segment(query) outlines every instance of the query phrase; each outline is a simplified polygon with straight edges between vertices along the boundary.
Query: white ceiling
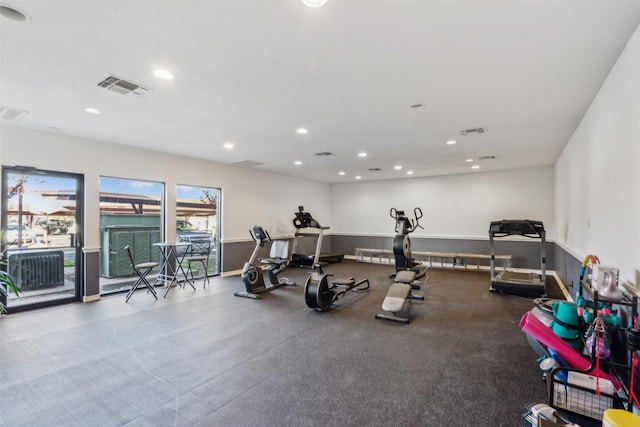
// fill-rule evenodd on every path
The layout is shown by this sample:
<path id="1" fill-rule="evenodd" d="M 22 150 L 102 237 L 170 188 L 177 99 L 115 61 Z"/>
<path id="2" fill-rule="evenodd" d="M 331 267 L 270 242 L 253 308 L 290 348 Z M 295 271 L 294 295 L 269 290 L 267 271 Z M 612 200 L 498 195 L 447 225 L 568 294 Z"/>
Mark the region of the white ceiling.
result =
<path id="1" fill-rule="evenodd" d="M 300 0 L 224 1 L 51 1 L 0 1 L 2 5 L 15 7 L 29 16 L 28 22 L 16 22 L 0 16 L 0 106 L 28 111 L 15 125 L 226 163 L 254 161 L 263 163 L 253 168 L 330 183 L 353 181 L 358 174 L 365 180 L 406 178 L 408 169 L 417 177 L 550 165 L 555 162 L 640 20 L 640 1 L 383 1 L 330 0 L 320 9 L 306 8 Z M 152 89 L 144 95 L 121 95 L 97 86 L 110 73 Z M 170 70 L 176 78 L 162 81 L 152 74 L 157 67 Z M 485 134 L 461 136 L 461 129 L 484 127 Z M 103 111 L 98 117 L 84 112 L 87 106 Z M 310 131 L 306 136 L 295 133 L 301 125 Z M 233 151 L 222 148 L 227 140 L 235 144 Z M 481 167 L 472 171 L 468 157 Z M 314 154 L 328 151 L 335 155 L 321 157 Z M 453 146 L 444 145 L 450 138 L 459 142 Z M 367 158 L 358 158 L 360 150 L 368 152 Z M 495 156 L 494 160 L 478 160 L 483 156 Z"/>

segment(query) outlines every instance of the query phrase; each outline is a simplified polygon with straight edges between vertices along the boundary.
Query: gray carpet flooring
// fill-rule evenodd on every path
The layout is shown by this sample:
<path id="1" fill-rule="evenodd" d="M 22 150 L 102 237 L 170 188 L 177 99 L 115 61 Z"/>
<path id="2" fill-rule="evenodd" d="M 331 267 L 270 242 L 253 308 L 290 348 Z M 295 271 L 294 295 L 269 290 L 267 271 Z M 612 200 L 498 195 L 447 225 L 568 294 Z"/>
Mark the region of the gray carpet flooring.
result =
<path id="1" fill-rule="evenodd" d="M 536 356 L 518 325 L 521 316 L 533 306 L 529 299 L 490 293 L 488 272 L 430 269 L 420 292 L 426 300 L 413 302 L 411 324 L 399 324 L 374 318 L 391 283 L 392 266 L 358 263 L 347 260 L 324 269 L 338 277 L 370 278 L 370 291 L 352 292 L 335 303 L 331 311 L 322 313 L 306 308 L 303 285 L 309 270 L 290 268 L 282 274 L 296 280 L 299 286 L 279 288 L 257 300 L 234 297 L 233 292 L 244 288 L 239 277 L 214 278 L 205 290 L 199 281 L 195 293 L 190 287 L 172 289 L 167 298 L 156 301 L 142 290 L 125 303 L 123 294 L 92 303 L 69 305 L 6 316 L 0 319 L 0 426 L 520 426 L 525 404 L 546 402 L 545 384 L 535 361 Z"/>

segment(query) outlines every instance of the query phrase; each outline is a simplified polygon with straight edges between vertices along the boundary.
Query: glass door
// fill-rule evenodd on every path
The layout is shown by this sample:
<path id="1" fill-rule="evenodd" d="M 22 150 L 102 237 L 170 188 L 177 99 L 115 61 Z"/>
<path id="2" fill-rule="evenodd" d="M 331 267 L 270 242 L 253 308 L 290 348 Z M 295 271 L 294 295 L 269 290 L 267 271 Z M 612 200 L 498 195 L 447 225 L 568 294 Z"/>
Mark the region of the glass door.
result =
<path id="1" fill-rule="evenodd" d="M 10 292 L 5 298 L 8 313 L 80 300 L 80 276 L 82 237 L 82 199 L 83 177 L 79 175 L 20 167 L 2 167 L 2 196 L 1 227 L 3 231 L 2 242 L 2 253 L 6 264 L 5 268 L 21 291 L 18 295 Z"/>
<path id="2" fill-rule="evenodd" d="M 221 189 L 217 188 L 185 185 L 176 185 L 176 209 L 177 229 L 176 233 L 178 242 L 190 242 L 206 240 L 210 242 L 207 262 L 202 266 L 207 269 L 199 274 L 209 276 L 216 275 L 220 273 L 219 215 L 218 214 Z"/>
<path id="3" fill-rule="evenodd" d="M 124 247 L 129 246 L 137 263 L 152 261 L 161 263 L 161 251 L 153 245 L 163 241 L 163 202 L 164 187 L 163 183 L 111 177 L 100 177 L 100 293 L 104 295 L 130 291 L 137 278 Z M 159 271 L 159 267 L 152 271 L 148 277 L 152 284 Z"/>

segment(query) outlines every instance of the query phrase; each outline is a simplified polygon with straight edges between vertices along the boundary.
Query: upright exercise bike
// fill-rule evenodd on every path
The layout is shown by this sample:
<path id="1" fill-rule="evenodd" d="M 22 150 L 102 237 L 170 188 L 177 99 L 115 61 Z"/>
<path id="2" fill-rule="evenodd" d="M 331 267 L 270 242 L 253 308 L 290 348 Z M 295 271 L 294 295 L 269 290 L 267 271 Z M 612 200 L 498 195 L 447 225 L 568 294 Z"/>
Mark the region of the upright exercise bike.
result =
<path id="1" fill-rule="evenodd" d="M 288 242 L 279 240 L 272 242 L 268 232 L 260 226 L 255 226 L 249 231 L 256 244 L 255 248 L 251 255 L 249 261 L 245 263 L 241 275 L 241 279 L 245 286 L 245 291 L 238 291 L 233 294 L 236 296 L 257 299 L 260 294 L 271 291 L 282 286 L 294 286 L 297 284 L 285 278 L 278 279 L 278 274 L 284 270 L 288 263 Z M 259 251 L 266 243 L 271 243 L 270 258 L 258 259 Z M 266 284 L 262 273 L 265 269 L 269 281 L 269 285 Z M 257 260 L 264 264 L 264 268 L 256 264 Z"/>
<path id="2" fill-rule="evenodd" d="M 419 225 L 419 221 L 423 216 L 421 209 L 417 206 L 414 210 L 414 219 L 409 219 L 403 211 L 392 208 L 390 210 L 390 215 L 396 222 L 395 229 L 396 235 L 393 240 L 393 251 L 395 259 L 395 264 L 396 272 L 389 277 L 394 277 L 399 272 L 409 270 L 416 273 L 416 280 L 425 274 L 425 269 L 421 269 L 417 267 L 420 263 L 412 258 L 411 245 L 409 234 L 417 228 L 424 228 Z"/>

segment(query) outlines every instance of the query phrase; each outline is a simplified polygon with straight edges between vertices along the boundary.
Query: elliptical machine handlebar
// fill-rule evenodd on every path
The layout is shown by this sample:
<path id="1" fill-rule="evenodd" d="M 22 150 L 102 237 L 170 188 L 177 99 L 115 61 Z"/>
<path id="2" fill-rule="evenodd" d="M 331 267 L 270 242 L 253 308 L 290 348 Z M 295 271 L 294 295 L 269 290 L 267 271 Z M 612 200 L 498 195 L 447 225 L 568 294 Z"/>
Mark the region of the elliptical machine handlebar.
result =
<path id="1" fill-rule="evenodd" d="M 423 217 L 423 213 L 420 207 L 416 207 L 415 209 L 414 207 L 414 214 L 416 221 L 416 226 L 418 221 L 418 220 L 422 218 Z M 420 228 L 422 228 L 421 226 Z"/>
<path id="2" fill-rule="evenodd" d="M 416 207 L 414 210 L 414 216 L 415 220 L 406 217 L 404 211 L 393 208 L 390 209 L 390 215 L 396 222 L 395 233 L 407 234 L 413 232 L 417 228 L 423 228 L 419 223 L 419 219 L 423 218 L 423 213 L 420 207 Z"/>

